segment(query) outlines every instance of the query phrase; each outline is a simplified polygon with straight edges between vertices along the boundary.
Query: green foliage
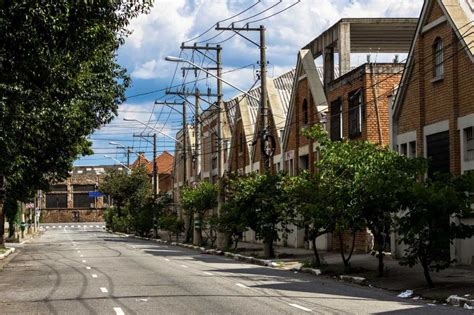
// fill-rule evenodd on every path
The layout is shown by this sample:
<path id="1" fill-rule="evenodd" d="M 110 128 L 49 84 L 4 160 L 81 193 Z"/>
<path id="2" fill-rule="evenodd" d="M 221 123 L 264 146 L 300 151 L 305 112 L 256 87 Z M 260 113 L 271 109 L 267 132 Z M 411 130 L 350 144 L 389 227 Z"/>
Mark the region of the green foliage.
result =
<path id="1" fill-rule="evenodd" d="M 184 232 L 184 221 L 180 219 L 175 215 L 171 214 L 172 215 L 166 215 L 159 218 L 158 223 L 159 228 L 162 230 L 168 231 L 169 235 L 169 239 L 171 242 L 171 238 L 173 234 L 176 236 L 176 240 L 178 240 L 179 235 Z"/>
<path id="2" fill-rule="evenodd" d="M 107 210 L 105 218 L 108 227 L 115 231 L 128 232 L 132 231 L 139 235 L 148 235 L 154 225 L 153 218 L 157 215 L 159 207 L 152 199 L 152 187 L 145 168 L 136 168 L 128 175 L 122 172 L 114 170 L 109 173 L 99 187 L 99 190 L 103 193 L 111 196 L 114 201 L 114 206 Z"/>
<path id="3" fill-rule="evenodd" d="M 283 189 L 283 174 L 268 174 L 253 174 L 239 177 L 229 180 L 226 194 L 230 209 L 234 211 L 239 208 L 242 213 L 240 218 L 245 226 L 252 229 L 256 233 L 256 237 L 263 240 L 265 255 L 269 257 L 274 257 L 273 246 L 273 242 L 279 239 L 278 231 L 286 233 L 290 232 L 287 226 L 291 222 L 292 214 L 291 209 L 285 209 L 285 195 Z"/>
<path id="4" fill-rule="evenodd" d="M 150 4 L 141 2 L 105 1 L 75 1 L 56 0 L 52 1 L 0 1 L 0 114 L 0 176 L 6 176 L 8 192 L 15 198 L 23 201 L 32 195 L 36 189 L 46 189 L 50 181 L 59 181 L 66 178 L 74 160 L 80 155 L 91 154 L 91 142 L 86 137 L 102 125 L 111 121 L 117 112 L 117 108 L 125 99 L 125 90 L 131 84 L 126 70 L 116 63 L 116 51 L 128 33 L 126 29 L 130 19 L 148 10 Z"/>
<path id="5" fill-rule="evenodd" d="M 201 182 L 195 187 L 186 187 L 182 190 L 181 197 L 181 205 L 188 215 L 192 215 L 196 213 L 202 216 L 209 210 L 215 208 L 217 205 L 217 187 L 211 183 L 205 182 Z"/>
<path id="6" fill-rule="evenodd" d="M 283 188 L 286 198 L 287 203 L 286 207 L 293 210 L 295 214 L 294 222 L 296 226 L 305 229 L 308 239 L 312 243 L 315 256 L 315 265 L 320 268 L 321 262 L 316 246 L 316 238 L 334 230 L 335 221 L 328 210 L 330 208 L 329 199 L 326 192 L 322 190 L 327 186 L 322 185 L 318 174 L 311 174 L 308 172 L 303 172 L 298 176 L 289 176 L 284 179 Z"/>
<path id="7" fill-rule="evenodd" d="M 4 205 L 5 217 L 9 224 L 9 237 L 15 236 L 14 235 L 16 227 L 16 226 L 20 224 L 20 209 L 18 203 L 19 202 L 10 196 L 8 196 L 5 201 Z"/>
<path id="8" fill-rule="evenodd" d="M 227 233 L 230 239 L 234 245 L 235 250 L 242 235 L 247 229 L 245 220 L 244 213 L 238 206 L 231 201 L 228 201 L 223 205 L 219 219 L 218 226 L 218 230 L 221 232 Z"/>
<path id="9" fill-rule="evenodd" d="M 434 285 L 430 275 L 432 271 L 439 271 L 446 268 L 453 262 L 450 257 L 450 245 L 454 239 L 471 238 L 474 234 L 474 226 L 464 224 L 459 220 L 473 215 L 471 206 L 474 202 L 472 195 L 474 191 L 474 174 L 467 174 L 460 177 L 445 176 L 434 179 L 427 179 L 412 186 L 406 197 L 408 209 L 398 220 L 398 232 L 400 236 L 400 242 L 407 246 L 400 264 L 412 267 L 418 263 L 422 265 L 428 285 L 432 287 Z"/>

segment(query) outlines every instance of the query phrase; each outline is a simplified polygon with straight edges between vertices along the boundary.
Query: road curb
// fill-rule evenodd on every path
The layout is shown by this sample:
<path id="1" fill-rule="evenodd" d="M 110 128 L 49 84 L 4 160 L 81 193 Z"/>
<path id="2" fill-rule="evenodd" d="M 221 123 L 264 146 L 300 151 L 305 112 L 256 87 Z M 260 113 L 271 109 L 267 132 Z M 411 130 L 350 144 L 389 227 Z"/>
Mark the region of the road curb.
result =
<path id="1" fill-rule="evenodd" d="M 446 299 L 446 303 L 453 306 L 462 307 L 468 309 L 473 309 L 474 307 L 474 300 L 466 298 L 467 297 L 462 297 L 455 295 L 451 295 Z"/>
<path id="2" fill-rule="evenodd" d="M 5 253 L 1 254 L 0 255 L 0 260 L 3 260 L 13 253 L 15 252 L 15 248 L 8 248 L 8 249 Z"/>

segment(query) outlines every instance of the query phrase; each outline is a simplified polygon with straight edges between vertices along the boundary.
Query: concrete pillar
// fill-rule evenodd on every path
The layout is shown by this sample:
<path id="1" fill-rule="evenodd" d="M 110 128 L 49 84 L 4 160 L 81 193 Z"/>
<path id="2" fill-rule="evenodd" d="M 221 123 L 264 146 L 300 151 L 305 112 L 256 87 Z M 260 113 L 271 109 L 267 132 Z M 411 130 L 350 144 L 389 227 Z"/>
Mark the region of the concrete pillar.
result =
<path id="1" fill-rule="evenodd" d="M 340 23 L 339 28 L 339 37 L 337 43 L 338 47 L 339 59 L 339 70 L 341 76 L 350 71 L 350 56 L 351 52 L 350 31 L 350 23 Z"/>
<path id="2" fill-rule="evenodd" d="M 334 80 L 334 47 L 326 47 L 323 52 L 324 81 L 323 84 L 324 89 L 327 91 L 328 84 L 333 80 Z"/>

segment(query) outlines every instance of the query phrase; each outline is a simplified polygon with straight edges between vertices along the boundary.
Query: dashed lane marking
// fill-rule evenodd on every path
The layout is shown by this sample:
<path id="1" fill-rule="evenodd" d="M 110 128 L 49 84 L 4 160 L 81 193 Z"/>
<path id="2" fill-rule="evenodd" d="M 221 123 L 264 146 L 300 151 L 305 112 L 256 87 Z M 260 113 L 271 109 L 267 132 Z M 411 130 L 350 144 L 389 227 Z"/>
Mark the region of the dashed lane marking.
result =
<path id="1" fill-rule="evenodd" d="M 80 256 L 81 257 L 83 257 L 82 253 Z"/>
<path id="2" fill-rule="evenodd" d="M 108 293 L 108 292 L 107 288 L 103 287 L 100 288 L 100 289 L 102 293 Z"/>
<path id="3" fill-rule="evenodd" d="M 82 260 L 82 263 L 86 263 L 86 260 Z"/>
<path id="4" fill-rule="evenodd" d="M 189 268 L 189 267 L 185 265 L 181 265 L 181 267 L 185 268 Z"/>
<path id="5" fill-rule="evenodd" d="M 209 272 L 202 272 L 206 275 L 212 276 L 213 274 Z"/>
<path id="6" fill-rule="evenodd" d="M 115 311 L 116 315 L 124 315 L 124 314 L 123 310 L 119 307 L 114 307 L 113 310 Z"/>
<path id="7" fill-rule="evenodd" d="M 307 312 L 312 312 L 312 310 L 297 304 L 289 303 L 290 306 L 294 307 Z"/>
<path id="8" fill-rule="evenodd" d="M 165 259 L 166 261 L 170 261 L 170 259 L 166 258 Z"/>
<path id="9" fill-rule="evenodd" d="M 92 274 L 92 278 L 97 278 L 98 277 L 97 274 Z"/>
<path id="10" fill-rule="evenodd" d="M 90 266 L 86 266 L 87 271 L 88 270 L 91 270 L 91 267 Z"/>
<path id="11" fill-rule="evenodd" d="M 249 288 L 245 285 L 240 283 L 236 283 L 237 286 L 244 288 Z"/>

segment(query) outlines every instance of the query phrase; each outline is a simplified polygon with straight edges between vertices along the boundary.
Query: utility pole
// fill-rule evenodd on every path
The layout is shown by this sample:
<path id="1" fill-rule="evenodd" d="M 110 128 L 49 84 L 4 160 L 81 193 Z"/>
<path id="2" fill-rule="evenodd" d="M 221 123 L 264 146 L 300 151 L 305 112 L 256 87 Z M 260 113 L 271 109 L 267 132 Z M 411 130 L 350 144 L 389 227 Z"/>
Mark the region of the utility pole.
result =
<path id="1" fill-rule="evenodd" d="M 270 161 L 274 153 L 275 147 L 274 142 L 274 138 L 269 127 L 269 123 L 267 81 L 267 66 L 266 53 L 265 32 L 265 28 L 262 24 L 257 28 L 247 26 L 245 27 L 235 27 L 233 22 L 230 27 L 220 27 L 218 22 L 215 30 L 228 31 L 232 31 L 253 44 L 259 48 L 260 52 L 260 76 L 261 86 L 260 109 L 260 119 L 259 124 L 260 128 L 261 152 L 262 164 L 264 172 L 268 172 L 270 169 Z M 246 32 L 249 31 L 259 32 L 259 43 L 258 43 L 242 34 L 241 32 Z"/>
<path id="2" fill-rule="evenodd" d="M 141 134 L 134 134 L 133 137 L 138 137 L 145 138 L 146 142 L 151 142 L 146 138 L 153 138 L 152 144 L 153 146 L 153 168 L 152 172 L 153 192 L 153 196 L 155 200 L 156 200 L 159 187 L 158 176 L 158 171 L 156 163 L 157 148 L 156 141 L 157 134 L 155 133 L 153 134 L 149 134 L 145 135 Z"/>
<path id="3" fill-rule="evenodd" d="M 187 177 L 187 167 L 186 162 L 187 150 L 187 136 L 186 109 L 186 103 L 184 100 L 182 103 L 182 119 L 183 139 L 182 143 L 183 149 L 182 147 L 183 153 L 182 152 L 183 164 L 183 185 L 187 184 L 186 183 Z"/>
<path id="4" fill-rule="evenodd" d="M 196 88 L 195 93 L 195 113 L 194 126 L 195 144 L 194 155 L 195 157 L 194 162 L 196 173 L 196 177 L 197 179 L 199 173 L 199 180 L 201 180 L 200 163 L 201 158 L 200 157 L 200 152 L 201 148 L 200 141 L 200 117 L 199 112 L 200 106 L 199 102 L 200 96 L 200 92 L 198 88 Z"/>
<path id="5" fill-rule="evenodd" d="M 130 159 L 131 147 L 129 146 L 127 146 L 127 167 L 130 167 Z"/>

